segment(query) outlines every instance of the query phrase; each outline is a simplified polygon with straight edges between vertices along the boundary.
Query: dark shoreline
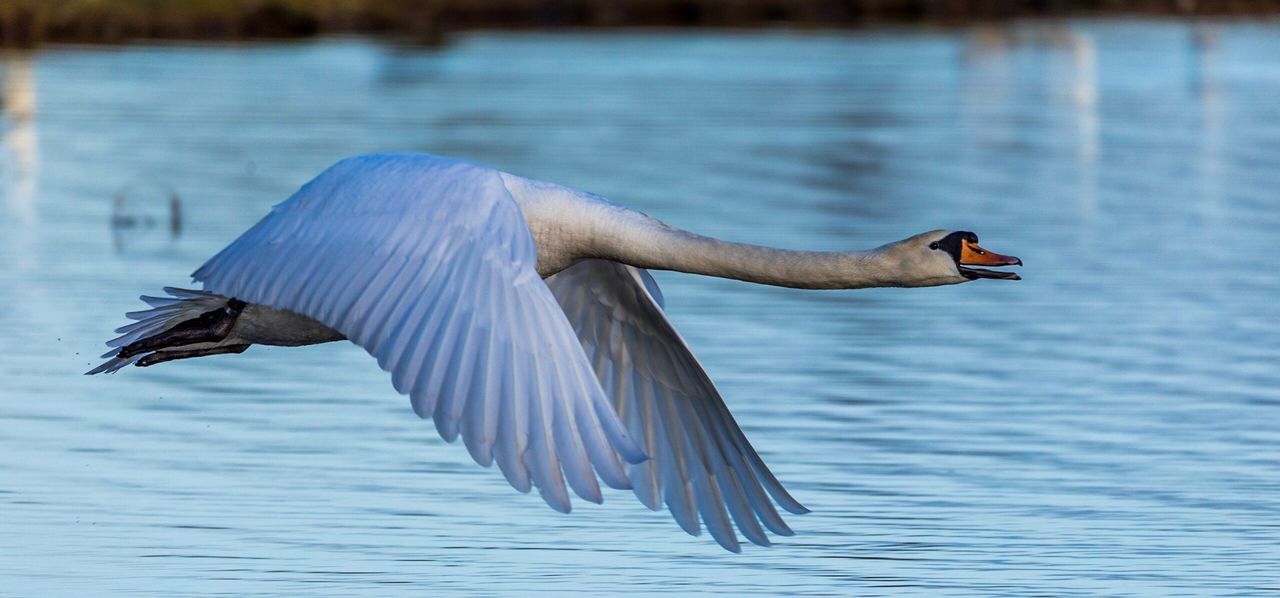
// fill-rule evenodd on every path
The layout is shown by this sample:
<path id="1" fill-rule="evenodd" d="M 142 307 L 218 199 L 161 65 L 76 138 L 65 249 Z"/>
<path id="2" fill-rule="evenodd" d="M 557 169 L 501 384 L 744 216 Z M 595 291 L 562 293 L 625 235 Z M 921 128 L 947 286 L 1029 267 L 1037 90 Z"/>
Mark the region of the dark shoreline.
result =
<path id="1" fill-rule="evenodd" d="M 478 30 L 589 30 L 663 28 L 727 28 L 852 29 L 884 25 L 920 25 L 944 27 L 1027 18 L 1112 17 L 1255 17 L 1280 16 L 1280 0 L 1144 0 L 1124 2 L 1116 0 L 956 0 L 947 2 L 935 0 L 419 0 L 192 0 L 163 2 L 156 0 L 67 0 L 55 4 L 44 0 L 6 0 L 0 7 L 0 46 L 29 47 L 47 43 L 121 43 L 146 40 L 225 41 L 304 38 L 335 34 L 383 35 L 415 43 L 438 44 L 451 32 Z"/>

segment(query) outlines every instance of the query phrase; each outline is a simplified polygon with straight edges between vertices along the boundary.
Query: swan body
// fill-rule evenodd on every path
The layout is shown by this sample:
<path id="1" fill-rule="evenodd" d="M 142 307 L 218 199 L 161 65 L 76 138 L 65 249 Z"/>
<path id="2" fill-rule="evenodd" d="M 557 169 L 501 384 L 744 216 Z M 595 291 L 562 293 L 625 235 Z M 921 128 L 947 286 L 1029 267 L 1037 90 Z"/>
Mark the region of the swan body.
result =
<path id="1" fill-rule="evenodd" d="M 748 441 L 690 349 L 664 315 L 662 293 L 646 269 L 664 269 L 800 288 L 918 287 L 961 283 L 978 278 L 1018 278 L 1010 273 L 969 267 L 1020 264 L 1018 260 L 981 249 L 972 233 L 932 231 L 867 251 L 801 252 L 730 243 L 685 232 L 591 194 L 462 161 L 420 154 L 381 154 L 344 159 L 310 182 L 192 274 L 204 290 L 167 289 L 170 297 L 142 297 L 152 308 L 126 314 L 137 322 L 121 328 L 95 374 L 196 356 L 241 352 L 254 344 L 297 346 L 349 339 L 373 355 L 420 417 L 432 419 L 446 441 L 462 438 L 473 459 L 486 466 L 496 463 L 512 486 L 525 493 L 535 488 L 551 507 L 568 512 L 570 491 L 594 503 L 602 500 L 600 484 L 631 491 L 652 510 L 666 506 L 682 529 L 696 536 L 704 525 L 723 548 L 741 550 L 735 529 L 753 542 L 769 546 L 768 532 L 792 535 L 774 505 L 792 513 L 808 512 L 780 484 Z"/>

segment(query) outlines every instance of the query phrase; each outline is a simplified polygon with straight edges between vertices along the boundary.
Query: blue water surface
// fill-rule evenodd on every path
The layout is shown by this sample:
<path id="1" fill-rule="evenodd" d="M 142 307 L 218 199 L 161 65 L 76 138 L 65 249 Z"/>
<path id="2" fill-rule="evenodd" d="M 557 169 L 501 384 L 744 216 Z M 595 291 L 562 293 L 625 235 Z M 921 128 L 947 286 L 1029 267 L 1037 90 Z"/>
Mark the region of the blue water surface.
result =
<path id="1" fill-rule="evenodd" d="M 0 595 L 328 594 L 505 595 L 545 592 L 880 594 L 1246 594 L 1280 590 L 1280 24 L 1116 21 L 880 32 L 466 34 L 440 49 L 410 49 L 360 39 L 226 46 L 56 47 L 2 57 L 0 196 Z M 246 353 L 84 378 L 138 294 L 173 285 L 316 173 L 343 156 L 390 149 L 449 154 L 597 192 L 684 228 L 733 240 L 809 249 L 863 249 L 937 227 L 976 231 L 986 247 L 1024 258 L 1024 282 L 983 281 L 947 288 L 813 292 L 662 273 L 669 313 L 707 368 L 757 449 L 811 514 L 789 518 L 798 535 L 734 556 L 617 490 L 564 516 L 515 491 L 417 418 L 364 351 L 348 343 L 298 349 L 255 347 Z M 180 233 L 170 232 L 170 198 L 181 205 Z"/>

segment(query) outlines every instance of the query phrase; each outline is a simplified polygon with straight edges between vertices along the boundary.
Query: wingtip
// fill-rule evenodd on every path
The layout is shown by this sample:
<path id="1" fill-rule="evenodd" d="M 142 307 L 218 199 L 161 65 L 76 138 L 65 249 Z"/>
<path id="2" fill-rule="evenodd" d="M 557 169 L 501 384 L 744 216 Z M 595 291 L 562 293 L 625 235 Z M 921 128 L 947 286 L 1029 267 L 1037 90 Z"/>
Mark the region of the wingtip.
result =
<path id="1" fill-rule="evenodd" d="M 565 514 L 571 513 L 572 509 L 572 504 L 567 492 L 559 494 L 553 490 L 549 490 L 543 487 L 538 486 L 539 495 L 547 505 L 558 512 Z"/>
<path id="2" fill-rule="evenodd" d="M 681 529 L 691 536 L 698 537 L 702 535 L 702 527 L 695 511 L 691 516 L 686 514 L 684 515 L 678 513 L 674 508 L 670 508 L 674 505 L 668 504 L 669 510 L 673 518 L 677 523 Z"/>
<path id="3" fill-rule="evenodd" d="M 776 503 L 789 513 L 800 515 L 808 514 L 811 511 L 792 496 L 786 490 L 768 470 L 764 468 L 764 472 L 768 477 L 764 478 L 768 482 L 765 487 Z M 763 468 L 763 462 L 759 465 Z M 761 470 L 757 469 L 757 473 Z"/>
<path id="4" fill-rule="evenodd" d="M 82 374 L 88 376 L 109 372 L 112 365 L 112 361 L 108 361 Z"/>
<path id="5" fill-rule="evenodd" d="M 772 547 L 773 543 L 766 537 L 764 538 L 750 538 L 751 542 L 759 546 L 767 548 Z"/>
<path id="6" fill-rule="evenodd" d="M 784 508 L 790 513 L 798 515 L 804 515 L 809 513 L 812 511 L 798 502 L 795 502 L 790 504 L 786 503 L 781 503 Z"/>
<path id="7" fill-rule="evenodd" d="M 737 554 L 741 554 L 743 550 L 740 542 L 735 538 L 730 542 L 721 541 L 717 538 L 717 543 L 724 549 Z"/>

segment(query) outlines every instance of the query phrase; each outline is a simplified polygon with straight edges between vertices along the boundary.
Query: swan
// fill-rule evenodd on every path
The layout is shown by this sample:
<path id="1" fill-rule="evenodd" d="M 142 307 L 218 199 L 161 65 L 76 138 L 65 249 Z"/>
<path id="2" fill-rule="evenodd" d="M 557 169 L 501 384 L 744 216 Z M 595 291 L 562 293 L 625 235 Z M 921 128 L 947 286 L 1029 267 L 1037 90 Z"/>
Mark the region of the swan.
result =
<path id="1" fill-rule="evenodd" d="M 521 493 L 534 489 L 556 511 L 570 511 L 570 491 L 591 502 L 602 502 L 601 484 L 631 491 L 651 510 L 667 507 L 681 529 L 698 536 L 702 522 L 721 547 L 740 552 L 739 532 L 754 544 L 770 546 L 769 532 L 793 535 L 773 504 L 795 515 L 808 510 L 788 493 L 752 447 L 686 342 L 663 313 L 664 298 L 648 269 L 671 270 L 795 288 L 836 289 L 939 286 L 984 279 L 1019 280 L 1015 273 L 974 267 L 1021 265 L 1021 260 L 982 249 L 972 232 L 935 230 L 866 251 L 823 252 L 791 251 L 722 241 L 686 232 L 588 193 L 460 160 L 401 152 L 351 157 L 326 169 L 192 274 L 203 290 L 166 287 L 167 297 L 141 297 L 151 308 L 126 315 L 136 322 L 118 329 L 103 363 L 88 375 L 202 356 L 243 352 L 253 344 L 299 346 L 349 339 L 370 353 L 421 418 L 430 418 L 445 441 L 462 439 L 473 460 L 486 467 L 496 462 L 508 482 Z"/>

